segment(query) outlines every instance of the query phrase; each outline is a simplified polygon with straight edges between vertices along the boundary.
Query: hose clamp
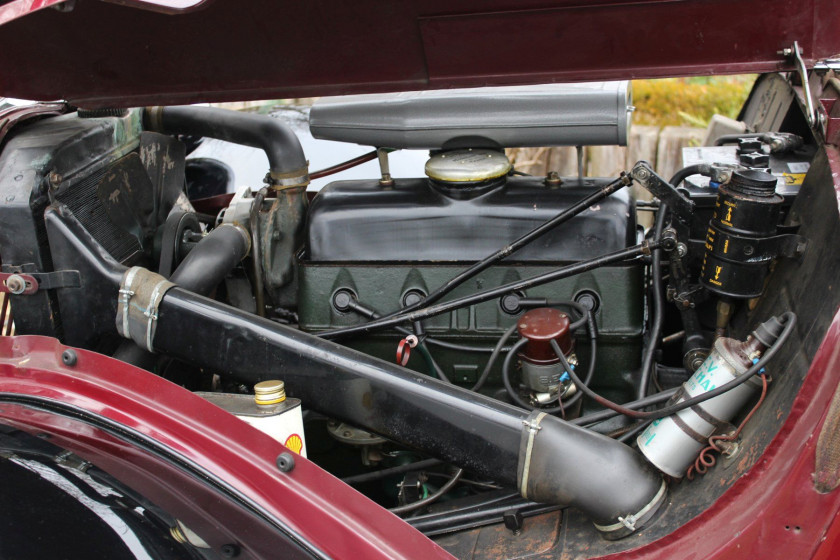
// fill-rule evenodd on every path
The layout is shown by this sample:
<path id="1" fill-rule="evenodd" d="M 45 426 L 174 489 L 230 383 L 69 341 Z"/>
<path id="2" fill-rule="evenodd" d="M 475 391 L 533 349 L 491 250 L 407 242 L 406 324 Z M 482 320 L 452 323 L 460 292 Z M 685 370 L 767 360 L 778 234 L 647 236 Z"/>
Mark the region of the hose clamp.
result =
<path id="1" fill-rule="evenodd" d="M 663 480 L 658 491 L 650 502 L 649 502 L 637 512 L 626 515 L 617 517 L 617 522 L 609 525 L 600 525 L 596 523 L 594 526 L 608 538 L 612 540 L 628 535 L 634 532 L 654 515 L 664 500 L 667 490 L 666 482 Z"/>
<path id="2" fill-rule="evenodd" d="M 116 325 L 118 333 L 125 338 L 131 339 L 141 347 L 153 352 L 153 341 L 157 323 L 159 306 L 166 292 L 176 285 L 160 275 L 141 267 L 132 267 L 124 274 L 120 284 L 116 318 Z"/>
<path id="3" fill-rule="evenodd" d="M 308 167 L 303 168 L 284 173 L 282 172 L 269 171 L 265 178 L 265 182 L 273 189 L 277 191 L 299 188 L 305 188 L 310 182 Z"/>
<path id="4" fill-rule="evenodd" d="M 539 424 L 547 414 L 544 412 L 540 412 L 535 415 L 529 416 L 530 417 L 522 422 L 527 431 L 527 441 L 525 449 L 525 454 L 521 476 L 520 489 L 520 494 L 527 499 L 528 479 L 529 479 L 531 458 L 535 437 L 542 428 Z"/>

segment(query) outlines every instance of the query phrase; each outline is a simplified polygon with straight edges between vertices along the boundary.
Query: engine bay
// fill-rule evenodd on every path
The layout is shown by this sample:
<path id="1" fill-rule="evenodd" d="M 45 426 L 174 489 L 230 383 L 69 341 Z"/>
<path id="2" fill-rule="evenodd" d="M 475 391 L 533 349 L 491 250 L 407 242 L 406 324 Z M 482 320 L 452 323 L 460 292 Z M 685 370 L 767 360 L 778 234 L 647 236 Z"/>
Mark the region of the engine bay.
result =
<path id="1" fill-rule="evenodd" d="M 177 383 L 260 429 L 398 515 L 457 557 L 589 557 L 627 550 L 667 536 L 710 507 L 758 461 L 788 414 L 840 298 L 829 287 L 840 263 L 832 242 L 840 224 L 827 160 L 784 78 L 769 74 L 759 80 L 741 115 L 749 132 L 718 136 L 710 146 L 684 148 L 684 166 L 670 178 L 642 160 L 615 177 L 526 175 L 510 164 L 506 147 L 626 145 L 633 108 L 628 82 L 349 96 L 316 102 L 308 118 L 315 137 L 371 146 L 370 155 L 314 173 L 292 129 L 269 116 L 193 106 L 77 111 L 20 124 L 3 142 L 0 154 L 0 256 L 16 334 L 44 335 L 121 360 Z M 229 188 L 223 161 L 200 181 L 218 183 L 224 194 L 202 197 L 185 157 L 204 136 L 264 150 L 269 162 L 264 184 Z M 306 190 L 310 180 L 375 158 L 381 176 L 331 182 L 316 193 Z M 388 154 L 409 149 L 429 151 L 424 177 L 392 176 Z M 629 187 L 645 188 L 653 200 L 636 200 Z M 776 127 L 762 126 L 772 114 L 785 114 Z M 640 225 L 642 212 L 656 216 L 651 228 Z"/>

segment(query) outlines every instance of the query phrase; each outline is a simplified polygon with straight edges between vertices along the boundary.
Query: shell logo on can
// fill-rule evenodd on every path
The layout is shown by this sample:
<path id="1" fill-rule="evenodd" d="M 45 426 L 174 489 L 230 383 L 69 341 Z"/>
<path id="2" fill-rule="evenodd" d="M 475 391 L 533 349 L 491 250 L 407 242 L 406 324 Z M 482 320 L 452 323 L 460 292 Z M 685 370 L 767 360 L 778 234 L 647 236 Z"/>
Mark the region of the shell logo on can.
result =
<path id="1" fill-rule="evenodd" d="M 303 443 L 301 438 L 298 434 L 294 434 L 294 433 L 285 440 L 284 445 L 289 449 L 294 452 L 299 454 L 301 451 Z"/>

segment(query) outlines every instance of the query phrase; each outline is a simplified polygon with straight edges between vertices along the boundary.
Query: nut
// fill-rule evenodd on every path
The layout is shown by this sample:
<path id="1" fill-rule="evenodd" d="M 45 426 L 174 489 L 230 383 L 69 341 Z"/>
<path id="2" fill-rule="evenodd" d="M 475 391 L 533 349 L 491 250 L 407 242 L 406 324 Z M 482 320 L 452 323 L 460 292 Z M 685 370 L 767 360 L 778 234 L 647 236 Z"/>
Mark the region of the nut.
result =
<path id="1" fill-rule="evenodd" d="M 21 294 L 26 290 L 26 282 L 20 275 L 14 274 L 6 278 L 5 285 L 9 292 L 16 295 Z"/>

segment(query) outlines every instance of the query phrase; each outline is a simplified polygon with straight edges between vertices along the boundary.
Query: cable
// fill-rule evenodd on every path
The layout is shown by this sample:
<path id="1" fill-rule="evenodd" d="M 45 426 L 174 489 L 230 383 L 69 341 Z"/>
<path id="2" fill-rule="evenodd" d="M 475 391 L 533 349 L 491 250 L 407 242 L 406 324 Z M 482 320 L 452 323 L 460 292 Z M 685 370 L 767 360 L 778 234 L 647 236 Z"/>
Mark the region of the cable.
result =
<path id="1" fill-rule="evenodd" d="M 662 287 L 661 261 L 662 261 L 661 249 L 655 249 L 652 254 L 651 275 L 653 298 L 652 296 L 653 318 L 648 344 L 643 354 L 637 398 L 641 399 L 646 396 L 653 365 L 654 355 L 659 341 L 664 319 L 664 293 Z M 668 209 L 667 204 L 661 203 L 656 219 L 654 233 L 654 239 L 659 239 L 664 229 Z"/>
<path id="2" fill-rule="evenodd" d="M 496 484 L 491 481 L 479 481 L 467 479 L 462 477 L 459 481 L 463 484 L 466 484 L 480 488 L 495 490 L 503 489 L 503 487 Z M 428 471 L 427 476 L 432 477 L 440 477 L 449 478 L 449 476 L 443 473 L 429 472 Z"/>
<path id="3" fill-rule="evenodd" d="M 476 353 L 492 353 L 495 347 L 470 346 L 442 340 L 427 335 L 425 340 L 428 344 L 439 347 L 458 351 Z M 396 330 L 400 330 L 400 328 L 396 328 Z"/>
<path id="4" fill-rule="evenodd" d="M 397 515 L 399 515 L 417 510 L 436 501 L 457 484 L 463 474 L 464 470 L 459 468 L 453 476 L 442 486 L 435 492 L 427 497 L 412 503 L 388 509 L 389 511 Z"/>
<path id="5" fill-rule="evenodd" d="M 625 408 L 634 409 L 644 408 L 670 400 L 677 392 L 679 388 L 673 388 L 646 397 L 635 401 L 628 402 L 623 405 Z M 584 426 L 590 426 L 607 420 L 620 415 L 620 413 L 610 409 L 606 409 L 568 421 L 572 424 Z"/>
<path id="6" fill-rule="evenodd" d="M 640 412 L 617 404 L 601 396 L 582 384 L 567 361 L 555 340 L 549 341 L 564 367 L 572 379 L 586 395 L 605 407 L 632 418 L 641 419 L 655 419 L 665 417 L 711 399 L 732 389 L 742 384 L 759 372 L 780 349 L 791 334 L 796 323 L 796 315 L 792 312 L 787 312 L 782 315 L 780 322 L 785 325 L 783 330 L 777 339 L 758 361 L 743 374 L 723 385 L 695 397 L 649 412 Z"/>
<path id="7" fill-rule="evenodd" d="M 479 378 L 470 390 L 473 391 L 477 391 L 481 389 L 489 376 L 496 359 L 502 351 L 504 345 L 507 341 L 517 329 L 518 325 L 519 324 L 516 323 L 506 330 L 493 349 L 491 354 Z M 507 351 L 512 352 L 512 348 Z"/>
<path id="8" fill-rule="evenodd" d="M 529 340 L 522 338 L 514 344 L 504 361 L 502 367 L 502 378 L 505 389 L 511 399 L 519 406 L 527 410 L 533 410 L 535 407 L 526 402 L 519 396 L 518 391 L 513 388 L 510 378 L 510 366 L 512 359 L 515 355 L 517 350 L 524 346 Z M 559 412 L 562 407 L 554 407 L 550 409 L 540 409 L 547 413 Z"/>
<path id="9" fill-rule="evenodd" d="M 679 187 L 682 182 L 690 176 L 698 174 L 706 176 L 711 176 L 711 166 L 708 164 L 695 164 L 693 165 L 687 166 L 679 170 L 671 177 L 670 184 L 676 188 Z"/>
<path id="10" fill-rule="evenodd" d="M 638 423 L 620 436 L 615 439 L 620 442 L 625 443 L 631 439 L 636 435 L 649 426 L 654 420 L 645 420 Z"/>
<path id="11" fill-rule="evenodd" d="M 390 476 L 404 473 L 416 470 L 420 470 L 439 465 L 442 461 L 435 459 L 427 459 L 384 469 L 376 471 L 347 477 L 340 480 L 349 485 L 355 485 L 377 480 Z"/>
<path id="12" fill-rule="evenodd" d="M 686 478 L 693 481 L 694 473 L 704 475 L 708 470 L 716 464 L 716 457 L 711 454 L 713 450 L 721 454 L 722 450 L 718 443 L 723 441 L 730 442 L 736 440 L 747 423 L 754 415 L 763 403 L 766 397 L 768 386 L 767 376 L 762 374 L 762 391 L 758 401 L 733 433 L 728 435 L 714 435 L 708 438 L 709 445 L 701 451 L 693 464 L 689 466 L 686 472 Z"/>
<path id="13" fill-rule="evenodd" d="M 434 359 L 432 355 L 429 351 L 424 341 L 416 346 L 427 362 L 430 368 L 437 376 L 441 380 L 447 383 L 451 383 L 450 379 L 446 375 Z"/>
<path id="14" fill-rule="evenodd" d="M 513 387 L 510 378 L 510 367 L 513 357 L 518 349 L 526 343 L 528 339 L 522 339 L 515 343 L 507 355 L 502 366 L 502 380 L 507 393 L 516 404 L 527 410 L 539 410 L 551 414 L 559 412 L 563 413 L 565 409 L 573 405 L 582 398 L 584 393 L 579 390 L 576 394 L 571 396 L 567 401 L 560 400 L 558 406 L 550 408 L 543 408 L 533 406 L 521 399 L 518 393 Z M 582 383 L 579 379 L 574 379 L 576 385 L 589 384 L 594 376 L 595 364 L 597 348 L 596 336 L 591 335 L 595 332 L 594 325 L 594 320 L 591 320 L 590 337 L 591 344 L 590 361 L 585 379 Z M 591 312 L 587 314 L 591 319 Z"/>
<path id="15" fill-rule="evenodd" d="M 644 352 L 640 374 L 640 381 L 637 393 L 637 398 L 642 398 L 646 396 L 653 370 L 653 364 L 655 352 L 658 346 L 664 319 L 665 296 L 662 284 L 662 249 L 653 250 L 651 269 L 653 320 L 649 337 L 649 342 Z M 677 188 L 687 178 L 692 175 L 699 174 L 708 176 L 712 173 L 709 164 L 696 164 L 679 169 L 671 178 L 670 184 Z M 653 238 L 658 239 L 662 236 L 668 212 L 668 205 L 661 201 L 656 219 Z"/>
<path id="16" fill-rule="evenodd" d="M 402 315 L 390 317 L 386 316 L 370 322 L 319 333 L 318 336 L 330 339 L 342 335 L 371 332 L 405 322 L 413 322 L 436 316 L 460 308 L 490 300 L 508 293 L 523 290 L 572 276 L 608 265 L 631 260 L 643 255 L 648 255 L 652 250 L 672 243 L 672 239 L 647 242 L 588 260 L 568 265 L 547 273 L 454 299 Z"/>
<path id="17" fill-rule="evenodd" d="M 587 322 L 587 326 L 590 340 L 590 358 L 587 372 L 583 382 L 587 387 L 591 382 L 594 376 L 597 353 L 597 328 L 592 311 L 587 309 L 585 318 Z M 570 407 L 583 397 L 584 393 L 579 390 L 576 394 L 569 398 L 569 400 L 562 403 L 564 407 Z"/>
<path id="18" fill-rule="evenodd" d="M 558 214 L 553 218 L 515 240 L 505 247 L 478 261 L 468 268 L 446 282 L 423 299 L 413 304 L 400 309 L 383 317 L 380 322 L 402 316 L 418 309 L 425 308 L 439 300 L 466 281 L 562 224 L 566 222 L 615 192 L 632 183 L 632 179 L 622 173 L 621 177 L 615 180 Z M 335 330 L 325 333 L 329 337 L 359 332 L 358 325 Z M 363 331 L 368 332 L 370 328 Z"/>

